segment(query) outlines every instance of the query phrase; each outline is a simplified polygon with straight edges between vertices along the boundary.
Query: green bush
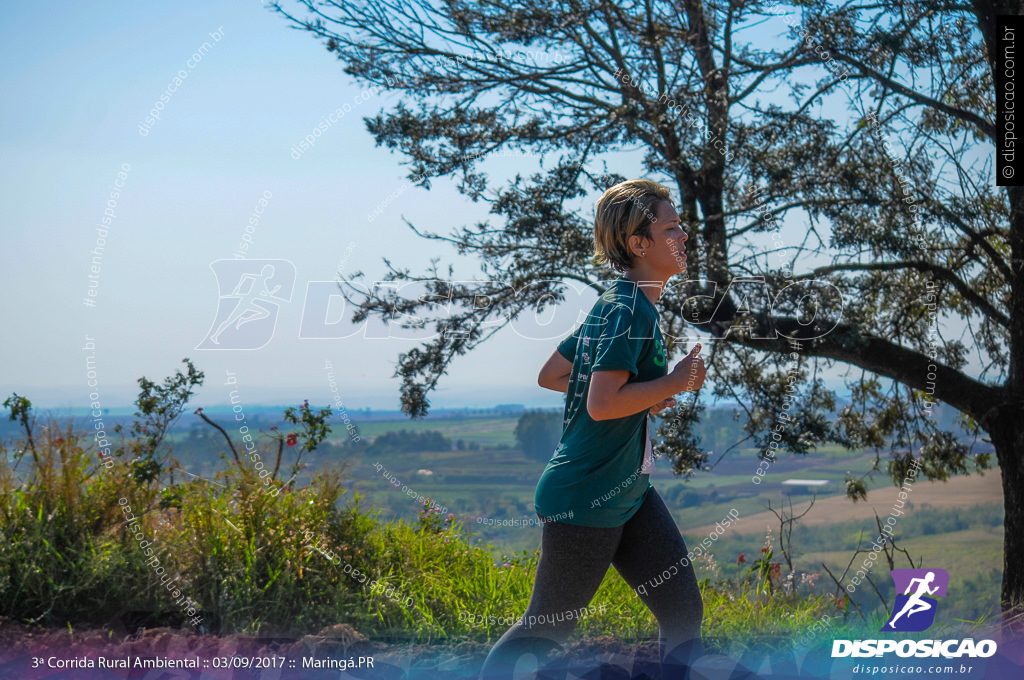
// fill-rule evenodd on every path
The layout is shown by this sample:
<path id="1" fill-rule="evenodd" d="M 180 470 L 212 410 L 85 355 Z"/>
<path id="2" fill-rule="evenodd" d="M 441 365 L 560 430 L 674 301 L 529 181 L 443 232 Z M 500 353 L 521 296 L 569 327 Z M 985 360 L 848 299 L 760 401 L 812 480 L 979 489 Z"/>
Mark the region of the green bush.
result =
<path id="1" fill-rule="evenodd" d="M 563 427 L 562 416 L 560 412 L 549 410 L 531 410 L 523 413 L 518 420 L 514 433 L 519 447 L 527 457 L 535 460 L 546 461 L 551 458 L 560 439 Z"/>

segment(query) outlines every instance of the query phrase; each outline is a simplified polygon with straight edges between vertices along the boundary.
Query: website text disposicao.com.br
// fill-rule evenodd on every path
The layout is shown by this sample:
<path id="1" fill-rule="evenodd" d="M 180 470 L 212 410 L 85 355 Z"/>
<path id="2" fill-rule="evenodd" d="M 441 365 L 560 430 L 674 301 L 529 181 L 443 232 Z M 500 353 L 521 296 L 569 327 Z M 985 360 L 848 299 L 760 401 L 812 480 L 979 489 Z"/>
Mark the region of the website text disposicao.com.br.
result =
<path id="1" fill-rule="evenodd" d="M 858 663 L 852 669 L 852 673 L 865 675 L 892 674 L 915 677 L 933 674 L 969 674 L 981 672 L 984 663 L 978 660 L 992 657 L 998 649 L 994 640 L 981 640 L 976 642 L 973 638 L 941 640 L 834 640 L 831 652 L 832 658 L 855 657 L 875 657 L 880 663 Z M 890 652 L 901 658 L 896 661 L 884 658 Z M 927 657 L 937 661 L 924 662 Z"/>
<path id="2" fill-rule="evenodd" d="M 959 664 L 940 666 L 920 666 L 895 664 L 886 666 L 875 666 L 867 664 L 860 664 L 852 669 L 852 673 L 867 676 L 881 674 L 898 674 L 897 677 L 907 677 L 910 673 L 909 677 L 916 677 L 933 674 L 947 676 L 951 674 L 971 675 L 976 669 L 980 671 L 980 666 L 973 664 Z"/>

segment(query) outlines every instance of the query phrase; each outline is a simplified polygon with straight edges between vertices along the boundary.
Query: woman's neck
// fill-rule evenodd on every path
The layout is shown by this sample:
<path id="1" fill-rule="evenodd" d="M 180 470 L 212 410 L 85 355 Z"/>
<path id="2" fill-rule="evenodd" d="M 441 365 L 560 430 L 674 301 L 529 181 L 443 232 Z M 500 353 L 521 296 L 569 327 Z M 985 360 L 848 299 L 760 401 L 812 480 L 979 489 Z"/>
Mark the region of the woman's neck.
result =
<path id="1" fill-rule="evenodd" d="M 633 270 L 629 270 L 621 275 L 622 277 L 636 284 L 652 304 L 655 304 L 660 297 L 666 282 L 651 278 L 649 275 L 646 276 Z"/>

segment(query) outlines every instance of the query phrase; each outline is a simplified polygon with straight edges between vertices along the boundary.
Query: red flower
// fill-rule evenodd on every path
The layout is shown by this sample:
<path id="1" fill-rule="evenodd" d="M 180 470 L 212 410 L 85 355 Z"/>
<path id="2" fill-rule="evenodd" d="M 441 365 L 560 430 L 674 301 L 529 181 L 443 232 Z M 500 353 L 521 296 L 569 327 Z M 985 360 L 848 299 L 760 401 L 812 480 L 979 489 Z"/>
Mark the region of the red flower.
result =
<path id="1" fill-rule="evenodd" d="M 762 554 L 766 554 L 768 552 L 769 548 L 766 546 L 761 549 L 761 552 Z"/>
<path id="2" fill-rule="evenodd" d="M 297 441 L 297 434 L 293 433 L 288 434 L 286 442 L 288 446 L 292 446 L 296 445 Z"/>
<path id="3" fill-rule="evenodd" d="M 58 437 L 55 441 L 55 443 L 60 444 L 65 442 L 65 439 L 62 437 Z"/>
<path id="4" fill-rule="evenodd" d="M 779 578 L 781 573 L 781 564 L 777 562 L 770 564 L 770 575 L 776 578 Z"/>
<path id="5" fill-rule="evenodd" d="M 745 557 L 745 553 L 741 553 L 738 557 L 736 564 L 738 565 L 743 564 L 746 562 Z"/>
<path id="6" fill-rule="evenodd" d="M 276 431 L 278 428 L 278 426 L 274 425 L 276 426 L 272 426 L 268 429 L 271 431 Z"/>
<path id="7" fill-rule="evenodd" d="M 194 414 L 198 414 L 202 412 L 203 410 L 203 408 L 202 407 L 198 407 L 194 412 Z"/>
<path id="8" fill-rule="evenodd" d="M 840 597 L 837 601 L 836 605 L 837 609 L 844 609 L 845 607 L 845 597 Z"/>

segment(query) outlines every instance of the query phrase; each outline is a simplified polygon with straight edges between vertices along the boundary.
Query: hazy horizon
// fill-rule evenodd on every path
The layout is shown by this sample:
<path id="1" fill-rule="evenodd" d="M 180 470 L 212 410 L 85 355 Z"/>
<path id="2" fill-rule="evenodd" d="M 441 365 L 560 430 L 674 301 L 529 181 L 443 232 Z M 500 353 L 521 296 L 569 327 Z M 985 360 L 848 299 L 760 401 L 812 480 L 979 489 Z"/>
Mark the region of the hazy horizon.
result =
<path id="1" fill-rule="evenodd" d="M 551 398 L 545 400 L 532 389 L 514 385 L 506 385 L 493 388 L 471 388 L 443 390 L 430 393 L 431 409 L 484 409 L 507 404 L 521 404 L 527 408 L 551 408 L 564 406 L 564 395 L 551 392 Z M 271 386 L 251 390 L 244 395 L 246 407 L 266 408 L 296 406 L 307 398 L 311 405 L 334 408 L 333 394 L 325 386 L 323 390 L 304 389 L 297 387 L 275 392 Z M 24 393 L 17 390 L 19 395 L 29 398 L 36 411 L 63 409 L 89 409 L 89 399 L 66 396 L 75 395 L 77 387 L 69 385 L 43 388 Z M 400 411 L 400 401 L 397 388 L 390 392 L 376 388 L 341 391 L 341 398 L 345 408 L 350 411 L 368 408 L 374 411 Z M 137 389 L 129 394 L 133 388 L 124 387 L 119 390 L 107 389 L 105 393 L 115 398 L 104 398 L 102 408 L 112 412 L 134 408 L 134 401 L 138 395 Z M 226 392 L 223 399 L 206 401 L 196 396 L 189 400 L 188 409 L 199 407 L 210 408 L 231 405 Z M 155 381 L 155 376 L 146 376 Z"/>

